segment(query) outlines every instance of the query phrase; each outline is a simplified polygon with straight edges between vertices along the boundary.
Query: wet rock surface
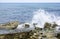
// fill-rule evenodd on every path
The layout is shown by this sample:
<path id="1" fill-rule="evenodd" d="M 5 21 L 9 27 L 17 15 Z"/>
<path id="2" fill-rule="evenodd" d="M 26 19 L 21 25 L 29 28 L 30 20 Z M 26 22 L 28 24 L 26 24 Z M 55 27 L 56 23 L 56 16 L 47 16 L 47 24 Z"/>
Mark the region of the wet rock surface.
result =
<path id="1" fill-rule="evenodd" d="M 57 39 L 59 38 L 55 37 L 55 33 L 52 32 L 54 31 L 47 31 L 49 30 L 45 31 L 39 29 L 39 30 L 34 29 L 36 30 L 32 30 L 28 32 L 23 32 L 11 34 L 4 34 L 0 35 L 0 39 Z"/>
<path id="2" fill-rule="evenodd" d="M 12 22 L 8 22 L 4 24 L 0 24 L 0 29 L 15 29 L 19 24 L 19 22 L 17 21 L 10 21 Z"/>
<path id="3" fill-rule="evenodd" d="M 60 39 L 60 34 L 58 34 L 56 35 L 54 31 L 55 30 L 51 28 L 47 29 L 49 28 L 45 29 L 47 28 L 43 29 L 45 28 L 34 27 L 36 28 L 33 30 L 28 31 L 30 32 L 20 32 L 7 34 L 0 34 L 0 39 Z M 50 26 L 49 23 L 48 25 Z M 11 24 L 11 23 L 10 22 L 10 24 Z M 12 25 L 13 25 L 13 24 L 12 23 Z"/>

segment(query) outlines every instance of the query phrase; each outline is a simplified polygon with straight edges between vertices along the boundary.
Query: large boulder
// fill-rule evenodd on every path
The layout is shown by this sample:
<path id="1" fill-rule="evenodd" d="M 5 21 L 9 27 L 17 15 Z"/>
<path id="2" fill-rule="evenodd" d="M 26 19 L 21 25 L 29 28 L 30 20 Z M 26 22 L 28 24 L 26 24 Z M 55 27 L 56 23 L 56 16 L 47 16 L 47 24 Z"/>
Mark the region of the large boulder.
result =
<path id="1" fill-rule="evenodd" d="M 46 22 L 44 25 L 44 29 L 50 29 L 51 25 L 51 23 Z"/>
<path id="2" fill-rule="evenodd" d="M 2 24 L 0 25 L 0 29 L 15 29 L 19 24 L 19 22 L 17 21 L 10 21 L 12 22 L 8 22 L 4 24 Z"/>

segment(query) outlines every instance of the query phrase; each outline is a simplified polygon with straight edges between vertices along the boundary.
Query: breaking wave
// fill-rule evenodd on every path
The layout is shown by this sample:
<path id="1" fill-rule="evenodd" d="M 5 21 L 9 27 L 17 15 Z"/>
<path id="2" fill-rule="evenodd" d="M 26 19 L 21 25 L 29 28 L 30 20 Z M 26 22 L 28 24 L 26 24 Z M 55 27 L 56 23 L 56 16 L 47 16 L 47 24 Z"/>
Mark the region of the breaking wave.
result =
<path id="1" fill-rule="evenodd" d="M 60 24 L 60 17 L 57 16 L 46 11 L 42 9 L 40 9 L 36 11 L 33 13 L 32 23 L 37 23 L 38 27 L 44 28 L 42 27 L 44 27 L 44 23 L 47 22 L 51 23 L 56 22 L 59 26 Z"/>

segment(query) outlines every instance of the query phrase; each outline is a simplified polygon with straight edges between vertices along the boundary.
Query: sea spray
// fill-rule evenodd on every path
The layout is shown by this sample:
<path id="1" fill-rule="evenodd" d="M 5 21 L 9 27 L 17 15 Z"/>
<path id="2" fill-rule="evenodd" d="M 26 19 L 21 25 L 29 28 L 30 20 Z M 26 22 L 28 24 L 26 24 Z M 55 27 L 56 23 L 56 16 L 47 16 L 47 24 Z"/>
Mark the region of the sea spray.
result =
<path id="1" fill-rule="evenodd" d="M 60 19 L 58 21 L 58 17 L 53 14 L 51 14 L 51 13 L 46 11 L 42 9 L 40 9 L 38 10 L 32 13 L 35 13 L 32 15 L 34 15 L 32 19 L 32 23 L 37 23 L 37 27 L 39 27 L 43 28 L 44 27 L 44 23 L 47 22 L 51 23 L 55 22 L 58 23 Z"/>

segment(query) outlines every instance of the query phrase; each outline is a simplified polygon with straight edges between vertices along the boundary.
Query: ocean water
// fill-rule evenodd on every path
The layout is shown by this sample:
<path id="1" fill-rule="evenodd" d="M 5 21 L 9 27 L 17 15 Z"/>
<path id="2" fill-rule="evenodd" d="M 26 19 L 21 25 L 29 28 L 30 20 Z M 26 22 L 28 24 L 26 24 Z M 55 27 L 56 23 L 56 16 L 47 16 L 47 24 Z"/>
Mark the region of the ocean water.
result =
<path id="1" fill-rule="evenodd" d="M 38 27 L 44 27 L 44 23 L 47 22 L 52 22 L 50 23 L 55 22 L 59 25 L 60 25 L 60 3 L 0 3 L 0 23 L 6 23 L 6 22 L 18 20 L 20 22 L 27 22 L 32 24 L 33 23 L 37 23 L 38 25 Z"/>
<path id="2" fill-rule="evenodd" d="M 54 21 L 54 20 L 57 21 L 57 20 L 60 20 L 60 3 L 0 3 L 0 23 L 5 23 L 10 21 L 15 21 L 15 20 L 18 20 L 19 22 L 29 22 L 29 23 L 32 23 L 36 21 L 38 23 L 40 22 L 41 25 L 43 23 L 43 20 L 44 20 L 44 22 L 47 22 L 47 18 L 49 21 L 52 21 L 53 20 Z M 36 15 L 36 17 L 34 17 Z M 50 17 L 48 17 L 49 15 Z M 53 20 L 53 19 L 55 19 Z M 39 22 L 38 21 L 39 20 Z M 35 13 L 36 12 L 36 13 Z M 40 20 L 39 20 L 40 19 Z"/>
<path id="3" fill-rule="evenodd" d="M 60 16 L 60 3 L 0 3 L 0 23 L 5 23 L 11 21 L 18 20 L 20 22 L 31 22 L 35 14 L 34 12 L 39 11 L 37 10 L 42 10 L 47 11 L 49 15 L 50 14 L 53 14 L 57 16 Z M 41 12 L 45 13 L 43 11 Z M 36 13 L 38 14 L 39 12 Z"/>

